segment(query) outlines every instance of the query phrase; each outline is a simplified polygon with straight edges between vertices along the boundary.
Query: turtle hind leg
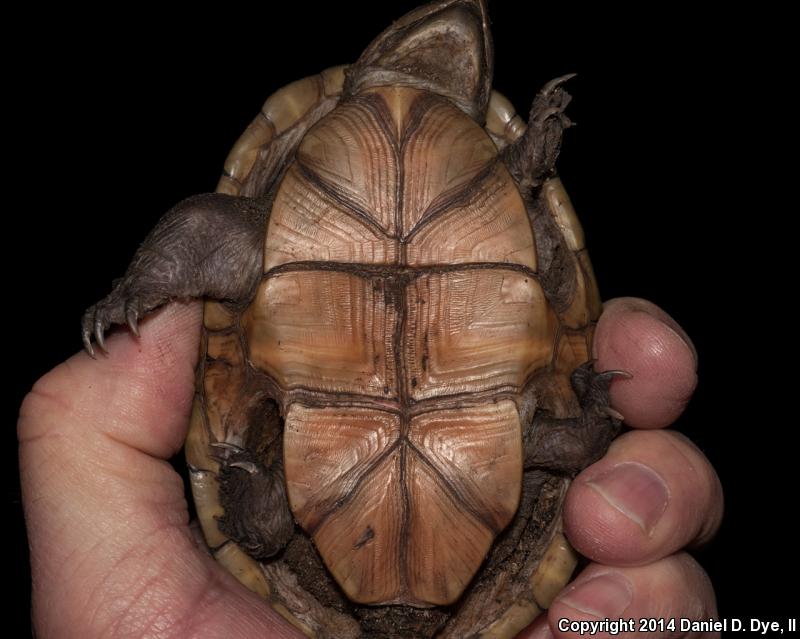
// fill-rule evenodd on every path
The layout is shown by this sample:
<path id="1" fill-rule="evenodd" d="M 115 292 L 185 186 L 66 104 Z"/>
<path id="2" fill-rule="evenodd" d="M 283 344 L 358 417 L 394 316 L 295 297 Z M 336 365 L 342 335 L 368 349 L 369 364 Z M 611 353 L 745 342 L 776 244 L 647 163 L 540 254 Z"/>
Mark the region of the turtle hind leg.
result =
<path id="1" fill-rule="evenodd" d="M 248 426 L 238 430 L 241 434 L 236 439 L 241 446 L 225 441 L 210 444 L 213 458 L 219 462 L 218 484 L 219 488 L 219 501 L 225 513 L 217 520 L 219 530 L 255 559 L 264 559 L 273 556 L 284 548 L 295 532 L 294 521 L 289 509 L 282 458 L 282 421 L 276 404 L 271 399 L 264 402 L 258 402 L 241 418 Z"/>
<path id="2" fill-rule="evenodd" d="M 265 559 L 275 555 L 285 547 L 294 533 L 294 522 L 288 506 L 282 462 L 278 459 L 270 465 L 265 464 L 260 456 L 252 449 L 239 447 L 224 443 L 212 444 L 220 452 L 214 456 L 220 463 L 218 481 L 220 488 L 220 501 L 225 513 L 218 520 L 219 529 L 255 559 Z"/>
<path id="3" fill-rule="evenodd" d="M 589 361 L 578 367 L 571 376 L 571 382 L 583 412 L 575 418 L 555 418 L 543 412 L 536 413 L 527 430 L 524 443 L 525 469 L 536 468 L 574 475 L 603 456 L 621 427 L 622 416 L 609 406 L 609 384 L 616 377 L 629 377 L 628 373 L 617 371 L 596 372 L 593 368 L 593 362 Z"/>

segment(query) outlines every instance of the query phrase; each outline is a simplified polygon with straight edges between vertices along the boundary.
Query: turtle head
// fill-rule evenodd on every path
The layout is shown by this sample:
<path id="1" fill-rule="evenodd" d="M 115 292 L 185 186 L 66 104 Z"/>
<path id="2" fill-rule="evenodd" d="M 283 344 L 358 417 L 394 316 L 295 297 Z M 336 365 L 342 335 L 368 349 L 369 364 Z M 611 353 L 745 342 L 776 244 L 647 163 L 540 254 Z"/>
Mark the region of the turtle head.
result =
<path id="1" fill-rule="evenodd" d="M 444 96 L 477 121 L 483 123 L 491 91 L 493 52 L 485 0 L 440 0 L 425 5 L 409 13 L 395 22 L 371 43 L 347 73 L 344 95 L 353 95 L 375 86 L 395 85 L 421 88 Z"/>

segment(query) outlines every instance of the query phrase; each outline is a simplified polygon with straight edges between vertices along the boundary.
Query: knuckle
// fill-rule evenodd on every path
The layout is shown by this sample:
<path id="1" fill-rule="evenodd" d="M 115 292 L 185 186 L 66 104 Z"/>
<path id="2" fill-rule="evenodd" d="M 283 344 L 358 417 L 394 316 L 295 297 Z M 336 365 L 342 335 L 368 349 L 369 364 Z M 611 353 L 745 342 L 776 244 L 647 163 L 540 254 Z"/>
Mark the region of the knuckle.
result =
<path id="1" fill-rule="evenodd" d="M 67 391 L 69 385 L 65 383 L 65 378 L 71 375 L 69 364 L 65 363 L 53 369 L 38 380 L 24 398 L 19 411 L 17 430 L 18 440 L 21 444 L 30 443 L 40 438 L 59 433 L 56 426 L 59 422 L 58 417 L 74 412 L 73 395 Z"/>
<path id="2" fill-rule="evenodd" d="M 667 560 L 671 570 L 671 581 L 673 585 L 673 591 L 678 597 L 676 611 L 682 616 L 697 619 L 702 619 L 716 614 L 716 598 L 713 586 L 707 574 L 700 564 L 689 554 L 684 551 L 675 555 Z"/>
<path id="3" fill-rule="evenodd" d="M 673 431 L 664 431 L 663 435 L 682 459 L 687 472 L 679 473 L 678 477 L 685 483 L 684 490 L 691 500 L 696 514 L 696 526 L 694 531 L 693 546 L 707 542 L 713 537 L 720 525 L 724 507 L 724 497 L 721 482 L 712 464 L 701 450 L 686 435 Z"/>

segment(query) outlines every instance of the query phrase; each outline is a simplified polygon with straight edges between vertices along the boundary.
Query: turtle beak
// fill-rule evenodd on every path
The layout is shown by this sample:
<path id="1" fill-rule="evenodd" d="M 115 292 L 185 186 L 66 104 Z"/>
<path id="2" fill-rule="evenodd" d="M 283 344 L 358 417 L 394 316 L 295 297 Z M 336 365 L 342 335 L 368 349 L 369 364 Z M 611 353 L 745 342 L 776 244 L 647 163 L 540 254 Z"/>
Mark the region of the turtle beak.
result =
<path id="1" fill-rule="evenodd" d="M 374 86 L 391 84 L 413 86 L 437 93 L 449 99 L 478 121 L 483 122 L 491 91 L 493 52 L 485 0 L 445 0 L 427 4 L 410 12 L 395 22 L 372 42 L 349 71 L 345 92 L 353 95 Z"/>

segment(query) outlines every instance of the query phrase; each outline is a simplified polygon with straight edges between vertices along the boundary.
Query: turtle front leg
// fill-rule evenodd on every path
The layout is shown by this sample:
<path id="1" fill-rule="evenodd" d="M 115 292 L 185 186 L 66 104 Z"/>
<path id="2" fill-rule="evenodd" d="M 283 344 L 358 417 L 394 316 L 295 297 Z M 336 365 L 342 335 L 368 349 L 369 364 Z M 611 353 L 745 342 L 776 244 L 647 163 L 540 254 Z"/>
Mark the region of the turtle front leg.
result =
<path id="1" fill-rule="evenodd" d="M 629 377 L 628 373 L 617 371 L 595 372 L 591 360 L 577 368 L 572 375 L 571 382 L 583 410 L 580 416 L 573 418 L 555 418 L 543 413 L 537 413 L 528 427 L 524 441 L 525 469 L 539 468 L 556 472 L 574 475 L 603 456 L 620 429 L 622 416 L 609 406 L 609 384 L 614 377 Z"/>
<path id="2" fill-rule="evenodd" d="M 92 336 L 100 347 L 104 349 L 104 333 L 113 324 L 128 324 L 135 334 L 139 318 L 171 300 L 205 297 L 236 302 L 247 300 L 262 275 L 264 231 L 268 205 L 260 200 L 221 194 L 203 194 L 183 201 L 163 216 L 136 253 L 124 277 L 116 281 L 110 294 L 85 312 L 82 322 L 82 335 L 85 348 L 93 357 Z"/>

